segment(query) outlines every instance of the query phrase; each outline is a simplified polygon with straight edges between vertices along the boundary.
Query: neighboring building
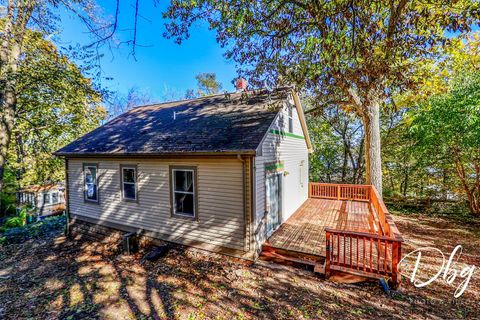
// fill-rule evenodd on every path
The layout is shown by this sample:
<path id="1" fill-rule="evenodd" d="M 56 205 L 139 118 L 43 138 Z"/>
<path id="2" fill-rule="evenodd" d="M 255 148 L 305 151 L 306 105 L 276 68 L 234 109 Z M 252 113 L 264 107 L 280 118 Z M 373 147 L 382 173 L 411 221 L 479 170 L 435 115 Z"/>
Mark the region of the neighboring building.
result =
<path id="1" fill-rule="evenodd" d="M 17 206 L 17 210 L 27 207 L 31 208 L 34 213 L 40 217 L 59 214 L 65 211 L 65 186 L 61 184 L 50 184 L 46 185 L 33 185 L 24 188 L 16 192 Z"/>
<path id="2" fill-rule="evenodd" d="M 272 91 L 241 92 L 134 108 L 54 153 L 66 159 L 67 176 L 67 206 L 72 224 L 80 221 L 126 231 L 142 231 L 148 236 L 218 252 L 254 259 L 261 249 L 261 245 L 272 232 L 301 206 L 308 197 L 308 156 L 311 146 L 300 100 L 291 87 Z"/>

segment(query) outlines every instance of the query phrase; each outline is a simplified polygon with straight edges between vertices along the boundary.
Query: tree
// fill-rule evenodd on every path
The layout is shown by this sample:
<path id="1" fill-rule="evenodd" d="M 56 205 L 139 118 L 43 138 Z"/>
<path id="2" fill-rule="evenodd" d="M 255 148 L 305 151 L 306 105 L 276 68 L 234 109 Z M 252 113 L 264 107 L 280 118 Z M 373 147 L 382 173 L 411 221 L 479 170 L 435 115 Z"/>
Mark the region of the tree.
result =
<path id="1" fill-rule="evenodd" d="M 197 82 L 197 86 L 196 93 L 194 89 L 188 89 L 185 94 L 185 99 L 193 99 L 199 97 L 209 96 L 214 95 L 220 93 L 222 89 L 222 85 L 216 78 L 216 73 L 200 73 L 195 76 Z"/>
<path id="2" fill-rule="evenodd" d="M 189 29 L 196 20 L 205 19 L 216 32 L 218 41 L 228 49 L 225 56 L 243 66 L 242 72 L 256 80 L 257 84 L 265 81 L 275 84 L 292 82 L 317 96 L 319 108 L 328 105 L 346 105 L 362 119 L 365 133 L 366 181 L 382 192 L 382 176 L 380 132 L 380 108 L 394 93 L 407 87 L 412 88 L 416 83 L 414 76 L 417 60 L 436 54 L 438 46 L 449 41 L 445 31 L 469 31 L 473 23 L 478 23 L 479 2 L 473 0 L 439 1 L 425 2 L 401 0 L 383 1 L 315 1 L 307 0 L 253 1 L 173 0 L 164 16 L 172 20 L 167 25 L 166 36 L 174 38 L 179 43 L 189 36 Z"/>
<path id="3" fill-rule="evenodd" d="M 480 74 L 477 70 L 475 73 L 461 75 L 452 81 L 451 90 L 446 94 L 436 95 L 419 105 L 416 109 L 412 110 L 409 129 L 413 138 L 416 142 L 415 146 L 420 154 L 434 166 L 453 167 L 469 205 L 470 211 L 475 214 L 480 214 Z"/>
<path id="4" fill-rule="evenodd" d="M 19 75 L 19 65 L 25 50 L 24 41 L 29 28 L 35 29 L 45 34 L 52 33 L 55 29 L 55 23 L 59 19 L 55 13 L 61 6 L 76 15 L 86 25 L 88 29 L 98 40 L 97 44 L 110 38 L 115 30 L 115 26 L 110 31 L 111 24 L 99 25 L 96 13 L 96 7 L 92 0 L 57 1 L 53 0 L 5 0 L 0 3 L 2 10 L 1 18 L 0 51 L 0 192 L 3 188 L 3 178 L 8 149 L 10 145 L 17 112 L 18 97 L 17 86 Z"/>
<path id="5" fill-rule="evenodd" d="M 338 108 L 331 108 L 331 107 L 316 111 L 314 116 L 310 113 L 307 118 L 307 122 L 311 136 L 312 141 L 316 147 L 310 158 L 310 170 L 313 181 L 320 181 L 358 184 L 363 182 L 362 178 L 364 170 L 363 151 L 363 132 L 361 122 L 353 116 Z M 305 101 L 307 108 L 311 99 L 306 98 Z"/>
<path id="6" fill-rule="evenodd" d="M 149 93 L 137 87 L 133 87 L 128 90 L 127 96 L 123 96 L 122 94 L 118 93 L 114 96 L 109 108 L 109 116 L 114 117 L 119 115 L 135 107 L 152 103 L 152 99 Z"/>
<path id="7" fill-rule="evenodd" d="M 196 76 L 197 84 L 198 88 L 198 92 L 200 96 L 208 96 L 220 93 L 222 87 L 221 83 L 217 81 L 215 73 L 201 73 Z"/>
<path id="8" fill-rule="evenodd" d="M 463 189 L 458 187 L 457 173 L 449 161 L 440 161 L 432 154 L 424 154 L 421 149 L 416 146 L 417 140 L 410 132 L 410 125 L 418 110 L 423 110 L 417 107 L 432 98 L 447 94 L 452 90 L 452 80 L 480 69 L 480 38 L 478 33 L 469 34 L 466 39 L 452 38 L 449 44 L 444 46 L 441 51 L 441 55 L 433 59 L 427 59 L 420 61 L 418 70 L 420 82 L 416 90 L 402 92 L 394 97 L 390 106 L 384 110 L 382 117 L 382 156 L 386 183 L 385 192 L 391 196 L 425 197 L 448 200 L 457 199 L 463 193 Z"/>
<path id="9" fill-rule="evenodd" d="M 63 161 L 53 156 L 52 152 L 98 126 L 106 115 L 105 109 L 100 106 L 102 99 L 102 93 L 95 88 L 91 80 L 84 76 L 81 69 L 73 63 L 50 42 L 44 39 L 40 33 L 26 30 L 23 45 L 23 53 L 18 65 L 18 70 L 16 82 L 17 102 L 14 124 L 12 128 L 12 138 L 7 155 L 6 168 L 15 173 L 15 186 L 36 183 L 41 183 L 62 181 L 64 176 Z"/>

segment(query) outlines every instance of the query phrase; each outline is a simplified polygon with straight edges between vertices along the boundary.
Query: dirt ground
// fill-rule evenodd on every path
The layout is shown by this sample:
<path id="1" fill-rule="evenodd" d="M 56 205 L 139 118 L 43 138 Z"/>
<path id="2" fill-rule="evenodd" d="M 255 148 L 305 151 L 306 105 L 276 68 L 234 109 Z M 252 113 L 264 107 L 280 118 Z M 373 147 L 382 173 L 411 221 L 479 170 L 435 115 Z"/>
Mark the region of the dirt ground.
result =
<path id="1" fill-rule="evenodd" d="M 339 284 L 325 280 L 307 271 L 282 266 L 257 264 L 249 265 L 228 258 L 205 254 L 197 250 L 177 248 L 170 251 L 167 256 L 154 263 L 142 260 L 142 254 L 127 256 L 118 253 L 113 248 L 100 242 L 67 240 L 58 230 L 47 235 L 19 244 L 6 245 L 0 248 L 0 318 L 11 319 L 37 318 L 42 319 L 289 319 L 366 319 L 377 318 L 400 319 L 480 319 L 480 271 L 476 269 L 465 293 L 455 300 L 454 293 L 463 280 L 458 276 L 450 286 L 443 280 L 443 275 L 426 287 L 416 288 L 406 278 L 399 290 L 389 295 L 383 292 L 377 282 L 358 284 Z M 457 219 L 437 218 L 416 215 L 398 216 L 394 217 L 405 238 L 404 255 L 419 247 L 434 247 L 443 251 L 447 260 L 453 248 L 458 244 L 463 245 L 463 254 L 452 266 L 457 270 L 467 265 L 480 266 L 480 223 L 465 222 Z M 438 272 L 442 263 L 440 255 L 423 260 L 418 275 L 425 279 Z"/>

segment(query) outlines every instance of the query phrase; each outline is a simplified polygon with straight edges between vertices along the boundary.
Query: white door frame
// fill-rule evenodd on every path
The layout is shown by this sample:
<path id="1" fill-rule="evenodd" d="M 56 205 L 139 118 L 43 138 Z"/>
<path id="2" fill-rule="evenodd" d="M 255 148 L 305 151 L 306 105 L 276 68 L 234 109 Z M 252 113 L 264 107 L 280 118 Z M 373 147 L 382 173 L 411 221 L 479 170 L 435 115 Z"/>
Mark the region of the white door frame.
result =
<path id="1" fill-rule="evenodd" d="M 267 172 L 265 176 L 265 189 L 266 223 L 266 232 L 267 238 L 271 236 L 276 229 L 280 226 L 282 222 L 284 204 L 283 206 L 284 191 L 283 193 L 284 188 L 283 181 L 283 171 L 280 172 Z M 273 176 L 277 176 L 278 186 L 279 187 L 277 199 L 278 199 L 278 205 L 277 216 L 278 220 L 276 224 L 273 228 L 269 230 L 270 225 L 268 219 L 269 219 L 270 209 L 269 203 L 270 199 L 270 195 L 268 189 L 269 178 Z"/>

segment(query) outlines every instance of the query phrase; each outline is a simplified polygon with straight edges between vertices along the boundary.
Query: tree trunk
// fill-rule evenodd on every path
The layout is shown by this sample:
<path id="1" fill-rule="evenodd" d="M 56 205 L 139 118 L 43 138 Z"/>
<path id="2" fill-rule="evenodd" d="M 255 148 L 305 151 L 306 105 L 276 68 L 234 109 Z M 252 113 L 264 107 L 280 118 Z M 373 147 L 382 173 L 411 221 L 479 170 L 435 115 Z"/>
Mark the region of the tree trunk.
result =
<path id="1" fill-rule="evenodd" d="M 354 183 L 359 184 L 363 182 L 362 179 L 364 167 L 364 158 L 365 150 L 364 152 L 365 144 L 365 137 L 363 134 L 358 151 L 357 166 L 356 174 Z"/>
<path id="2" fill-rule="evenodd" d="M 348 147 L 346 143 L 344 143 L 343 161 L 342 168 L 341 182 L 344 183 L 346 182 L 347 171 L 348 167 Z"/>
<path id="3" fill-rule="evenodd" d="M 469 207 L 471 213 L 476 215 L 480 214 L 480 164 L 474 160 L 475 178 L 471 187 L 468 181 L 468 175 L 466 172 L 465 167 L 460 154 L 457 149 L 453 151 L 455 158 L 455 165 L 457 174 L 460 181 L 467 197 L 467 200 Z"/>
<path id="4" fill-rule="evenodd" d="M 26 28 L 34 9 L 39 4 L 34 1 L 22 2 L 8 1 L 7 9 L 7 13 L 4 18 L 4 25 L 1 34 L 0 63 L 0 104 L 1 108 L 0 113 L 0 195 L 3 191 L 4 185 L 4 174 L 8 149 L 10 144 L 12 130 L 14 123 L 17 104 L 16 87 L 16 83 L 18 63 Z"/>
<path id="5" fill-rule="evenodd" d="M 0 62 L 3 68 L 7 69 L 2 71 L 2 86 L 0 90 L 0 102 L 1 106 L 0 119 L 0 193 L 3 192 L 4 184 L 4 174 L 8 149 L 10 144 L 12 129 L 14 124 L 17 101 L 16 92 L 16 84 L 15 80 L 17 68 L 18 59 L 20 51 L 18 45 L 11 45 L 9 49 L 1 48 L 7 52 L 2 52 Z"/>
<path id="6" fill-rule="evenodd" d="M 406 197 L 408 188 L 409 178 L 409 170 L 407 169 L 405 169 L 404 174 L 404 180 L 402 193 L 404 197 Z"/>
<path id="7" fill-rule="evenodd" d="M 23 138 L 21 133 L 17 132 L 15 134 L 15 143 L 17 159 L 17 167 L 18 165 L 16 172 L 17 186 L 19 181 L 21 181 L 26 171 L 24 163 L 25 159 L 25 152 Z"/>
<path id="8" fill-rule="evenodd" d="M 382 197 L 383 192 L 382 185 L 382 174 L 381 151 L 380 128 L 380 103 L 377 101 L 373 101 L 369 105 L 364 107 L 362 117 L 365 133 L 365 161 L 366 183 L 374 186 Z"/>

